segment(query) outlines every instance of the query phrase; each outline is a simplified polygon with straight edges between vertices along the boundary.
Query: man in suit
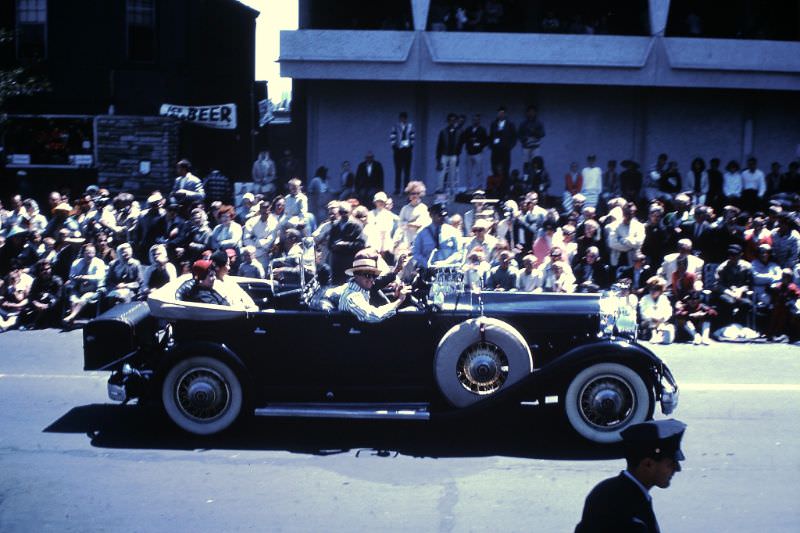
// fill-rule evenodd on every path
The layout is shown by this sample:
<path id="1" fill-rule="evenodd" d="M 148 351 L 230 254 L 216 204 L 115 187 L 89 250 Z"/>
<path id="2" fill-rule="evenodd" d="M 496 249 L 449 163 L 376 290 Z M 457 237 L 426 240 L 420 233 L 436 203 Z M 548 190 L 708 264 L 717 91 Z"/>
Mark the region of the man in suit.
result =
<path id="1" fill-rule="evenodd" d="M 447 117 L 447 124 L 439 133 L 437 140 L 436 151 L 436 168 L 438 173 L 437 194 L 445 192 L 446 189 L 453 190 L 457 188 L 458 184 L 458 157 L 460 150 L 460 131 L 456 124 L 458 119 L 457 114 L 451 113 Z"/>
<path id="2" fill-rule="evenodd" d="M 359 164 L 355 178 L 355 184 L 357 196 L 362 205 L 367 205 L 372 200 L 373 195 L 384 188 L 384 171 L 381 163 L 375 160 L 374 155 L 372 151 L 368 151 L 365 156 L 365 160 Z"/>
<path id="3" fill-rule="evenodd" d="M 680 461 L 686 459 L 679 446 L 687 425 L 677 420 L 655 420 L 633 425 L 622 432 L 627 468 L 615 477 L 607 479 L 595 486 L 586 498 L 581 521 L 575 529 L 575 533 L 610 532 L 631 532 L 656 533 L 660 531 L 652 506 L 652 497 L 649 492 L 654 485 L 663 488 L 669 487 L 673 475 L 681 470 Z"/>
<path id="4" fill-rule="evenodd" d="M 399 122 L 394 125 L 390 133 L 390 143 L 393 151 L 395 172 L 395 182 L 394 195 L 398 195 L 403 188 L 407 185 L 410 179 L 410 174 L 412 158 L 412 154 L 415 140 L 415 129 L 413 124 L 409 122 L 407 113 L 404 111 L 399 114 Z M 382 189 L 382 185 L 377 188 Z"/>
<path id="5" fill-rule="evenodd" d="M 510 154 L 516 143 L 517 139 L 517 134 L 515 126 L 506 116 L 506 108 L 501 106 L 498 110 L 497 117 L 491 124 L 489 138 L 489 144 L 491 152 L 491 167 L 494 171 L 498 166 L 502 169 L 502 176 L 506 179 L 508 179 L 511 163 Z"/>
<path id="6" fill-rule="evenodd" d="M 176 178 L 170 195 L 183 207 L 191 206 L 204 201 L 205 195 L 202 180 L 191 173 L 192 165 L 187 159 L 182 159 L 177 163 L 176 168 L 178 175 Z"/>

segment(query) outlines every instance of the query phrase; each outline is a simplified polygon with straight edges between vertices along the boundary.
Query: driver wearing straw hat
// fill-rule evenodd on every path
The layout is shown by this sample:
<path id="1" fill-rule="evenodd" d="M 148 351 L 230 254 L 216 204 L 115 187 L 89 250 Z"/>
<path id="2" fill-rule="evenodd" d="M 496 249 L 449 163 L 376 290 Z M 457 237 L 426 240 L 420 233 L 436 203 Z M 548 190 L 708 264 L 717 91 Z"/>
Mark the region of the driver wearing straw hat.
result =
<path id="1" fill-rule="evenodd" d="M 396 300 L 380 306 L 375 306 L 370 303 L 370 290 L 374 284 L 376 279 L 381 273 L 377 263 L 377 257 L 356 257 L 353 262 L 353 266 L 344 272 L 350 277 L 339 300 L 339 310 L 349 312 L 356 316 L 360 322 L 375 323 L 380 322 L 394 315 L 409 293 L 410 288 L 399 285 L 395 292 Z"/>

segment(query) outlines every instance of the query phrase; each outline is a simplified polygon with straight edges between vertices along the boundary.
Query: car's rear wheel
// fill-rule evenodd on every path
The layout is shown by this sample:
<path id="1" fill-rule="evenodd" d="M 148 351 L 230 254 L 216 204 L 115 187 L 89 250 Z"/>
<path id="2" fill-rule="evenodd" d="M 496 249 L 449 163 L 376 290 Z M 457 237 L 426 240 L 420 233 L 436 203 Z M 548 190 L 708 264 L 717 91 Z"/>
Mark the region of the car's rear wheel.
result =
<path id="1" fill-rule="evenodd" d="M 497 319 L 482 317 L 468 320 L 450 329 L 441 340 L 436 352 L 434 368 L 437 383 L 443 395 L 455 407 L 465 407 L 494 394 L 529 375 L 534 370 L 530 349 L 521 334 L 510 325 Z"/>
<path id="2" fill-rule="evenodd" d="M 631 425 L 644 421 L 652 415 L 653 396 L 641 376 L 631 368 L 617 363 L 600 363 L 585 368 L 572 379 L 563 398 L 564 408 L 569 422 L 578 433 L 589 440 L 600 443 L 611 443 L 621 440 L 620 432 Z"/>
<path id="3" fill-rule="evenodd" d="M 172 367 L 165 377 L 162 387 L 162 400 L 165 411 L 172 421 L 184 430 L 197 435 L 209 435 L 223 431 L 232 425 L 241 414 L 243 402 L 243 391 L 240 380 L 230 366 L 216 358 L 203 356 L 198 356 L 181 360 Z"/>

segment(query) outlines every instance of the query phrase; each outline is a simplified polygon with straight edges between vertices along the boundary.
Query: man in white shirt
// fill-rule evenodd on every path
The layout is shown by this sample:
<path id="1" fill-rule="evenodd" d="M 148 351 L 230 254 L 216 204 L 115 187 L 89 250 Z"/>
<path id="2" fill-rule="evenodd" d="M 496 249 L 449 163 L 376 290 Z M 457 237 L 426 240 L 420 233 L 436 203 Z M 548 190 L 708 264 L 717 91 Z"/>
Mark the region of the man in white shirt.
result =
<path id="1" fill-rule="evenodd" d="M 247 220 L 244 227 L 243 243 L 248 246 L 253 246 L 255 249 L 255 259 L 263 265 L 267 264 L 270 258 L 270 251 L 278 234 L 278 227 L 277 218 L 269 216 L 270 210 L 268 201 L 261 201 L 258 205 L 259 211 L 258 215 Z"/>
<path id="2" fill-rule="evenodd" d="M 288 187 L 289 193 L 285 198 L 285 213 L 287 219 L 296 215 L 305 221 L 308 211 L 308 200 L 305 194 L 301 193 L 301 180 L 297 178 L 293 178 L 288 181 Z"/>
<path id="3" fill-rule="evenodd" d="M 757 168 L 757 161 L 755 157 L 750 157 L 747 161 L 747 167 L 741 172 L 742 190 L 741 201 L 743 209 L 752 213 L 758 209 L 759 205 L 763 199 L 767 189 L 765 175 L 762 170 Z"/>
<path id="4" fill-rule="evenodd" d="M 252 170 L 252 179 L 255 185 L 257 192 L 267 194 L 274 192 L 275 188 L 274 182 L 276 174 L 276 168 L 275 163 L 270 157 L 270 152 L 267 150 L 259 152 L 257 160 L 253 163 Z"/>
<path id="5" fill-rule="evenodd" d="M 393 316 L 410 292 L 410 288 L 399 285 L 395 293 L 396 299 L 392 302 L 379 306 L 371 305 L 370 300 L 370 290 L 375 283 L 375 279 L 381 274 L 376 258 L 359 257 L 354 259 L 352 267 L 344 272 L 350 277 L 339 300 L 339 310 L 352 313 L 360 322 L 377 323 Z"/>
<path id="6" fill-rule="evenodd" d="M 636 253 L 640 251 L 646 235 L 644 225 L 635 217 L 637 208 L 635 204 L 628 202 L 622 209 L 622 220 L 614 223 L 610 226 L 608 237 L 608 243 L 610 250 L 610 264 L 615 268 L 621 264 L 632 265 Z M 621 257 L 624 253 L 626 257 L 626 261 L 621 261 Z"/>
<path id="7" fill-rule="evenodd" d="M 582 193 L 586 198 L 586 206 L 596 207 L 600 195 L 602 191 L 602 169 L 596 163 L 596 155 L 590 154 L 587 158 L 587 165 L 582 171 Z"/>

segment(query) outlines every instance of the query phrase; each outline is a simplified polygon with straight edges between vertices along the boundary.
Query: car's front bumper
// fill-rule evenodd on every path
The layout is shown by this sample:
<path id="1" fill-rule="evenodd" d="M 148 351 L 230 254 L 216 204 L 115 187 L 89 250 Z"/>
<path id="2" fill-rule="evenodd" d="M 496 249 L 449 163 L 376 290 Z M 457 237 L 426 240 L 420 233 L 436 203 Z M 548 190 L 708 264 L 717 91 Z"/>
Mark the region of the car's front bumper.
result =
<path id="1" fill-rule="evenodd" d="M 660 385 L 661 391 L 660 396 L 661 410 L 664 415 L 668 415 L 674 412 L 678 405 L 679 399 L 679 388 L 669 369 L 663 364 L 661 374 Z"/>

